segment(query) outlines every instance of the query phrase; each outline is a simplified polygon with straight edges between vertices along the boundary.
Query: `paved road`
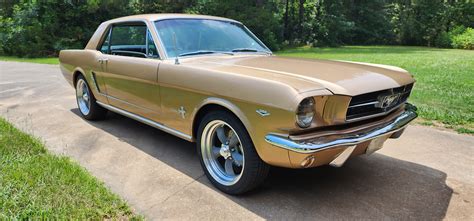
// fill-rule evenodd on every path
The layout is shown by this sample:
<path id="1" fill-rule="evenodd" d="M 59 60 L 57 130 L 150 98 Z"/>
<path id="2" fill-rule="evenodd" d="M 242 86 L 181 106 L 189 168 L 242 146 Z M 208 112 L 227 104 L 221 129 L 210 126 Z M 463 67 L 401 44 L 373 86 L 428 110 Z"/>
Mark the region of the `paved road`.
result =
<path id="1" fill-rule="evenodd" d="M 9 62 L 0 62 L 0 115 L 25 131 L 40 137 L 53 152 L 70 156 L 128 201 L 137 211 L 152 219 L 162 218 L 185 219 L 274 219 L 278 220 L 301 219 L 402 219 L 435 220 L 445 219 L 474 220 L 474 136 L 461 135 L 420 126 L 410 126 L 402 138 L 397 140 L 389 140 L 384 149 L 369 157 L 365 156 L 350 160 L 341 168 L 326 167 L 304 170 L 273 169 L 268 179 L 261 188 L 247 195 L 236 197 L 225 195 L 213 188 L 204 176 L 196 156 L 194 145 L 155 129 L 115 114 L 110 114 L 106 121 L 88 123 L 79 117 L 74 97 L 74 90 L 62 78 L 58 66 Z"/>

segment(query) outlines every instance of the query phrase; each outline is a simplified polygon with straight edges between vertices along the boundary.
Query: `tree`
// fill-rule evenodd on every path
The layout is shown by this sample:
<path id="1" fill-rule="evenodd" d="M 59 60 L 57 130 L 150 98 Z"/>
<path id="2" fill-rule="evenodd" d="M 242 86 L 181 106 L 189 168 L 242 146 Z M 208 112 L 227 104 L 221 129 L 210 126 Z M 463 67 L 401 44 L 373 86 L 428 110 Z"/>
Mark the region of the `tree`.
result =
<path id="1" fill-rule="evenodd" d="M 387 1 L 385 0 L 352 0 L 344 2 L 344 7 L 347 20 L 353 22 L 353 26 L 348 36 L 350 38 L 342 40 L 346 43 L 351 44 L 387 44 L 393 42 L 395 37 L 391 29 L 393 29 L 388 12 Z"/>
<path id="2" fill-rule="evenodd" d="M 12 0 L 0 2 L 0 54 L 26 56 L 55 56 L 60 49 L 83 48 L 99 24 L 104 21 L 114 18 L 133 14 L 152 13 L 188 13 L 212 15 L 232 18 L 242 22 L 246 25 L 274 51 L 286 46 L 310 45 L 315 46 L 337 46 L 347 44 L 394 44 L 451 47 L 455 36 L 463 34 L 466 29 L 474 26 L 474 0 L 225 0 L 95 0 L 29 1 Z M 455 39 L 465 39 L 471 36 L 470 32 Z"/>
<path id="3" fill-rule="evenodd" d="M 282 32 L 280 22 L 277 17 L 278 11 L 278 6 L 275 1 L 249 0 L 230 0 L 226 1 L 212 0 L 200 0 L 192 9 L 188 10 L 196 13 L 212 15 L 230 18 L 243 22 L 247 26 L 269 47 L 272 49 L 279 49 L 283 37 L 281 35 Z"/>

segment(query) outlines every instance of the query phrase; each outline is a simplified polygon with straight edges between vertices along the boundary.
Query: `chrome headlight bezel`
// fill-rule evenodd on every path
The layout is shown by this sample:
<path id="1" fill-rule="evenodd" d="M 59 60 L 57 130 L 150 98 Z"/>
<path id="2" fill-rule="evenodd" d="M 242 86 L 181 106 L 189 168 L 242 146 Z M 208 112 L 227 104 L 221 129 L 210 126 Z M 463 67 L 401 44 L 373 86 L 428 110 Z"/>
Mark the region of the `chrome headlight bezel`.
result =
<path id="1" fill-rule="evenodd" d="M 315 101 L 313 97 L 308 97 L 304 99 L 299 103 L 299 104 L 296 111 L 296 124 L 301 128 L 306 128 L 310 127 L 314 119 L 315 113 Z"/>

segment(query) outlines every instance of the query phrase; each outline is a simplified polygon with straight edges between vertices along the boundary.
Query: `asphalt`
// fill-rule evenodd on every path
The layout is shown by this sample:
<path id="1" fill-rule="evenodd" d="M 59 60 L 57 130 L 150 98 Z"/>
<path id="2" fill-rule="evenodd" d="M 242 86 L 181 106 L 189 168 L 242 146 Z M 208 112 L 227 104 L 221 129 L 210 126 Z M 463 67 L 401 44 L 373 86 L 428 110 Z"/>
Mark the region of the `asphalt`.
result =
<path id="1" fill-rule="evenodd" d="M 286 220 L 372 219 L 461 220 L 474 220 L 474 137 L 417 125 L 408 127 L 401 139 L 387 141 L 384 149 L 370 156 L 363 156 L 349 160 L 342 168 L 323 167 L 305 170 L 295 170 L 272 168 L 270 175 L 262 187 L 245 195 L 236 197 L 224 194 L 213 188 L 202 172 L 195 150 L 195 145 L 145 125 L 115 114 L 109 114 L 107 120 L 98 122 L 86 122 L 79 115 L 74 96 L 74 90 L 63 78 L 57 65 L 47 65 L 11 62 L 0 62 L 0 115 L 24 131 L 40 138 L 52 152 L 69 156 L 105 183 L 111 190 L 120 195 L 139 213 L 150 219 L 209 219 L 254 220 L 263 219 Z"/>

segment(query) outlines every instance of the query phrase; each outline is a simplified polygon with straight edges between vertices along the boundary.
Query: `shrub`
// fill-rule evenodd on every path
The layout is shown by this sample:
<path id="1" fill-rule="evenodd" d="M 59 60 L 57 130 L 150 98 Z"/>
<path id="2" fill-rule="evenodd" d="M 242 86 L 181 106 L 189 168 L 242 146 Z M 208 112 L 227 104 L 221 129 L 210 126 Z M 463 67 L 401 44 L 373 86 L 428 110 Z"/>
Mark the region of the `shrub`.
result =
<path id="1" fill-rule="evenodd" d="M 453 48 L 464 49 L 474 50 L 474 29 L 472 28 L 467 28 L 465 32 L 459 35 L 453 36 L 452 39 L 452 44 Z"/>
<path id="2" fill-rule="evenodd" d="M 470 44 L 467 42 L 472 42 L 472 40 L 469 40 L 469 34 L 465 34 L 469 31 L 467 30 L 473 28 L 465 28 L 467 27 L 461 25 L 455 27 L 448 32 L 443 31 L 438 35 L 434 42 L 436 47 L 447 48 L 469 49 L 468 45 Z M 470 38 L 472 39 L 472 34 Z M 456 43 L 454 42 L 455 40 L 456 38 Z"/>
<path id="3" fill-rule="evenodd" d="M 436 47 L 445 48 L 451 48 L 452 46 L 451 36 L 450 33 L 445 32 L 441 32 L 438 36 L 435 41 L 435 45 Z"/>
<path id="4" fill-rule="evenodd" d="M 467 28 L 465 26 L 461 25 L 459 26 L 457 26 L 453 28 L 453 29 L 449 31 L 449 35 L 451 39 L 454 36 L 460 35 L 464 33 L 465 32 Z"/>

